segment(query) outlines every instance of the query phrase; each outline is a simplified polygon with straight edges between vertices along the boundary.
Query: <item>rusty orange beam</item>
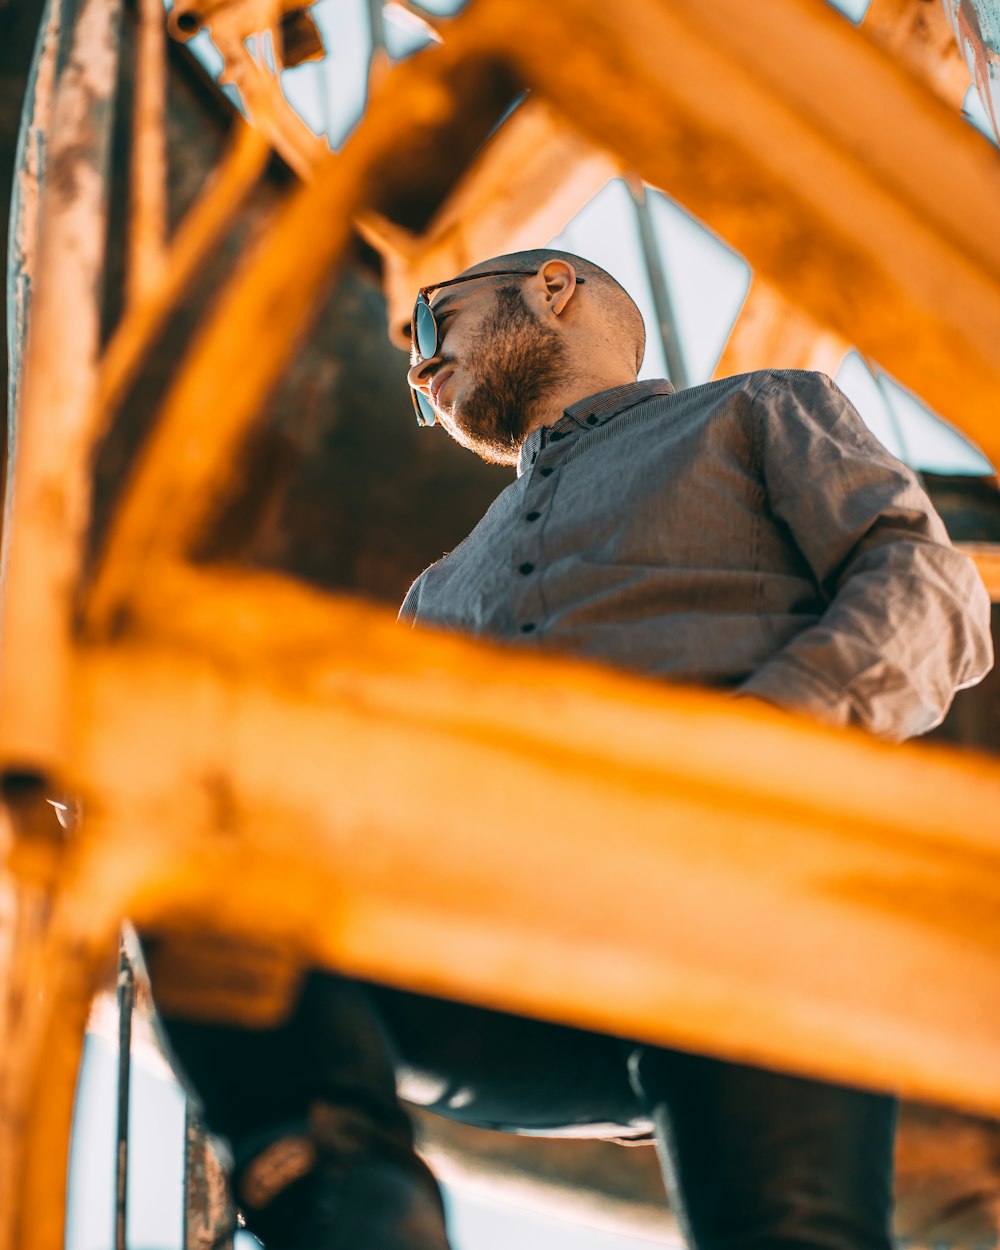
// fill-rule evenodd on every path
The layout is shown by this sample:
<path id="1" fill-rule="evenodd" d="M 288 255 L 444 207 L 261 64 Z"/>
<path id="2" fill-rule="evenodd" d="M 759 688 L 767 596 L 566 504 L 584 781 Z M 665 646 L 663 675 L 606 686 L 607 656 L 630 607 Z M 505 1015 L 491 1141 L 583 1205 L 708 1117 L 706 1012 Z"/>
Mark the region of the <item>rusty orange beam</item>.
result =
<path id="1" fill-rule="evenodd" d="M 990 543 L 975 543 L 968 542 L 955 544 L 974 560 L 992 601 L 1000 604 L 1000 544 Z"/>
<path id="2" fill-rule="evenodd" d="M 141 0 L 138 8 L 132 162 L 127 274 L 129 302 L 136 303 L 161 284 L 165 265 L 168 227 L 167 194 L 167 162 L 165 124 L 166 87 L 166 16 L 161 0 Z"/>
<path id="3" fill-rule="evenodd" d="M 16 411 L 10 415 L 16 432 L 8 476 L 0 606 L 0 761 L 8 767 L 50 775 L 61 767 L 65 742 L 65 697 L 71 664 L 73 608 L 90 506 L 90 456 L 94 439 L 93 399 L 95 395 L 100 332 L 100 308 L 107 215 L 106 180 L 119 42 L 120 0 L 85 0 L 69 21 L 61 10 L 55 38 L 47 39 L 42 77 L 54 84 L 46 138 L 44 194 L 30 246 L 38 250 L 33 267 L 34 290 Z"/>
<path id="4" fill-rule="evenodd" d="M 505 0 L 502 23 L 495 8 L 489 33 L 530 83 L 594 141 L 616 152 L 736 247 L 768 282 L 822 326 L 831 328 L 899 378 L 998 460 L 1000 431 L 995 415 L 1000 372 L 1000 166 L 992 147 L 908 70 L 824 4 L 811 0 L 778 0 L 762 6 L 722 0 L 695 7 L 675 1 L 625 0 L 611 9 L 599 0 L 575 0 L 570 9 Z M 565 56 L 549 57 L 552 46 L 563 46 Z"/>
<path id="5" fill-rule="evenodd" d="M 747 297 L 733 326 L 713 376 L 719 378 L 766 368 L 802 369 L 817 370 L 834 376 L 851 345 L 839 335 L 819 325 L 795 304 L 758 276 L 754 276 Z"/>
<path id="6" fill-rule="evenodd" d="M 229 147 L 204 190 L 178 226 L 167 247 L 165 263 L 159 267 L 157 282 L 144 289 L 142 297 L 126 308 L 100 361 L 94 426 L 103 433 L 115 415 L 124 392 L 171 309 L 179 302 L 198 268 L 216 244 L 243 198 L 248 195 L 264 170 L 271 151 L 268 141 L 256 130 L 237 119 Z"/>
<path id="7" fill-rule="evenodd" d="M 944 5 L 923 0 L 872 0 L 864 16 L 861 29 L 864 36 L 891 55 L 924 83 L 952 109 L 960 109 L 970 84 L 970 76 L 949 24 Z"/>
<path id="8" fill-rule="evenodd" d="M 74 784 L 93 799 L 96 818 L 70 888 L 92 904 L 86 922 L 104 926 L 103 908 L 154 926 L 180 914 L 223 931 L 298 940 L 304 953 L 362 975 L 511 1010 L 902 1092 L 994 1114 L 1000 1112 L 1000 1010 L 990 989 L 1000 974 L 1000 764 L 923 745 L 892 749 L 855 733 L 835 733 L 798 718 L 583 665 L 399 627 L 381 610 L 320 595 L 279 578 L 176 571 L 162 576 L 147 604 L 135 604 L 131 641 L 83 655 L 73 716 L 78 732 Z M 157 839 L 134 838 L 141 819 L 156 823 Z"/>

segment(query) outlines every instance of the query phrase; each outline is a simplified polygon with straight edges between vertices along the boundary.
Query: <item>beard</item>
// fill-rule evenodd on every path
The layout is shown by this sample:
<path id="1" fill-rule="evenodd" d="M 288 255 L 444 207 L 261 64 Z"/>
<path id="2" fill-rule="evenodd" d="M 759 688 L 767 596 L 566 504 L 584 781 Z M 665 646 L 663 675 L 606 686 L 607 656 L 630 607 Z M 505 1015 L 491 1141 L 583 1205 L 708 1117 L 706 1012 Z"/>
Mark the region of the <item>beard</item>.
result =
<path id="1" fill-rule="evenodd" d="M 541 403 L 567 375 L 567 348 L 558 332 L 540 321 L 528 306 L 519 287 L 511 285 L 497 290 L 495 308 L 486 318 L 471 343 L 470 357 L 476 361 L 478 380 L 459 410 L 453 414 L 455 439 L 490 463 L 516 464 L 519 451 Z"/>

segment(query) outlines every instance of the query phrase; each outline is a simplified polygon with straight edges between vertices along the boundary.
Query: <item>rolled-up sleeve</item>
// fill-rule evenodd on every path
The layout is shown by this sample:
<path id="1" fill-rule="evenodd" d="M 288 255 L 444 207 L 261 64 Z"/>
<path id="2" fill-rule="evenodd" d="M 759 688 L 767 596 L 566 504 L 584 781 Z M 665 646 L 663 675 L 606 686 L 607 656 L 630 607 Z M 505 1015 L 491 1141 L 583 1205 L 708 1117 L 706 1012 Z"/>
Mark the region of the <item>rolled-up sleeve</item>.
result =
<path id="1" fill-rule="evenodd" d="M 746 680 L 738 691 L 787 708 L 803 710 L 832 725 L 858 725 L 883 738 L 896 741 L 928 731 L 943 719 L 956 690 L 978 682 L 992 665 L 989 599 L 974 564 L 952 546 L 941 520 L 912 473 L 881 446 L 837 387 L 822 374 L 778 374 L 764 381 L 754 398 L 753 413 L 763 482 L 772 516 L 786 527 L 811 568 L 828 605 L 819 620 L 805 628 Z"/>

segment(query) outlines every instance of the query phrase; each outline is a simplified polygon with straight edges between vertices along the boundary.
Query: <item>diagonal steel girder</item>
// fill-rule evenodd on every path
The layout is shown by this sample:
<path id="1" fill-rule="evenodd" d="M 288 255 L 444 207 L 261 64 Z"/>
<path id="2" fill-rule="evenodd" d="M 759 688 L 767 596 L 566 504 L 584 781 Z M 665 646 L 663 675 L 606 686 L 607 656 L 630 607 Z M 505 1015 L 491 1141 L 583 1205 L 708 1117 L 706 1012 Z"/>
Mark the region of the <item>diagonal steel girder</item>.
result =
<path id="1" fill-rule="evenodd" d="M 520 0 L 499 4 L 478 0 L 445 32 L 449 43 L 488 47 L 507 58 L 522 79 L 561 111 L 567 124 L 676 198 L 745 255 L 760 276 L 821 327 L 860 347 L 998 459 L 1000 436 L 993 409 L 1000 369 L 1000 159 L 995 149 L 959 116 L 954 101 L 912 47 L 892 48 L 882 27 L 856 29 L 819 0 L 781 0 L 755 7 L 728 0 L 695 6 L 676 0 L 628 0 L 613 9 L 594 0 L 539 6 Z M 532 188 L 515 183 L 509 193 L 529 206 Z M 461 228 L 473 240 L 474 223 Z"/>
<path id="2" fill-rule="evenodd" d="M 593 140 L 615 151 L 736 247 L 764 277 L 823 326 L 830 326 L 914 390 L 1000 462 L 1000 423 L 995 419 L 1000 367 L 1000 157 L 993 147 L 899 63 L 819 0 L 777 0 L 762 6 L 722 0 L 696 6 L 676 0 L 624 0 L 612 7 L 595 0 L 540 6 L 525 0 L 506 0 L 495 8 L 495 35 L 523 76 Z"/>
<path id="3" fill-rule="evenodd" d="M 322 963 L 350 974 L 470 1002 L 948 1103 L 988 1115 L 1000 1114 L 1000 1023 L 994 990 L 1000 971 L 999 765 L 990 759 L 916 746 L 896 749 L 714 694 L 676 689 L 592 666 L 400 627 L 386 610 L 317 593 L 279 576 L 164 568 L 154 600 L 135 606 L 128 631 L 111 644 L 79 648 L 70 704 L 72 784 L 89 815 L 64 863 L 48 943 L 39 959 L 31 1036 L 13 1036 L 6 1059 L 25 1073 L 15 1213 L 12 1248 L 30 1225 L 36 1250 L 58 1250 L 63 1179 L 51 1160 L 65 1157 L 76 1045 L 95 971 L 126 914 L 142 928 L 186 938 L 192 953 L 215 942 L 264 948 L 296 965 Z"/>
<path id="4" fill-rule="evenodd" d="M 76 731 L 74 786 L 93 798 L 94 824 L 75 868 L 72 894 L 92 901 L 87 922 L 100 932 L 119 908 L 152 929 L 170 922 L 296 941 L 302 953 L 357 974 L 512 1010 L 875 1086 L 996 1114 L 1000 1109 L 999 1014 L 989 987 L 998 974 L 1000 765 L 989 759 L 919 746 L 895 748 L 711 693 L 677 689 L 589 665 L 397 626 L 386 610 L 313 592 L 278 576 L 174 569 L 116 646 L 82 650 L 72 716 Z M 143 819 L 157 827 L 158 840 L 133 838 Z"/>

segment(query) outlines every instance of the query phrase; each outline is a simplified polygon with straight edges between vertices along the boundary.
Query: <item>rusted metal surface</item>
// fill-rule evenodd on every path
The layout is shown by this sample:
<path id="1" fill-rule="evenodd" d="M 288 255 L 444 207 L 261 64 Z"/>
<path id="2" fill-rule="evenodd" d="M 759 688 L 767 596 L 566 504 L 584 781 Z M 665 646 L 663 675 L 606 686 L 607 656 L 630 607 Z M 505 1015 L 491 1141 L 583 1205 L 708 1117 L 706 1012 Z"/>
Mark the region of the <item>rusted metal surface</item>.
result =
<path id="1" fill-rule="evenodd" d="M 59 17 L 61 9 L 60 0 L 53 0 L 46 8 L 46 16 L 35 43 L 17 140 L 6 265 L 6 302 L 8 359 L 13 367 L 9 375 L 7 400 L 11 413 L 16 412 L 18 406 L 20 371 L 27 334 L 29 298 L 36 268 L 39 219 L 39 201 L 44 174 L 47 132 L 51 122 Z M 12 422 L 7 432 L 12 435 L 17 426 Z"/>
<path id="2" fill-rule="evenodd" d="M 183 1250 L 232 1250 L 236 1219 L 228 1194 L 225 1156 L 200 1120 L 197 1103 L 188 1097 L 185 1104 L 184 1139 L 175 1143 L 176 1148 L 183 1151 Z M 87 1037 L 102 1039 L 108 1047 L 122 1049 L 121 985 L 123 960 L 128 962 L 134 1003 L 130 1018 L 131 1066 L 166 1082 L 173 1078 L 172 1061 L 153 1002 L 144 951 L 131 925 L 124 924 L 120 946 L 118 993 L 110 985 L 102 987 L 93 999 L 87 1023 Z M 139 1124 L 140 1134 L 151 1126 Z"/>
<path id="3" fill-rule="evenodd" d="M 264 53 L 265 40 L 273 57 L 278 57 L 281 44 L 279 21 L 255 24 L 251 33 L 256 42 L 251 51 L 246 42 L 248 31 L 238 15 L 227 10 L 211 24 L 213 39 L 225 58 L 226 68 L 224 81 L 237 88 L 248 118 L 302 178 L 311 179 L 324 162 L 330 159 L 327 144 L 315 135 L 287 105 L 282 94 L 278 74 L 280 63 L 272 70 Z"/>
<path id="4" fill-rule="evenodd" d="M 114 971 L 115 935 L 107 932 L 93 945 L 81 940 L 78 926 L 67 920 L 65 902 L 58 897 L 59 871 L 43 883 L 34 882 L 19 860 L 27 849 L 16 828 L 13 861 L 8 860 L 6 882 L 14 894 L 13 962 L 4 969 L 3 989 L 7 1002 L 0 1087 L 0 1242 L 6 1250 L 28 1245 L 57 1250 L 64 1244 L 65 1172 L 77 1070 L 92 996 Z"/>
<path id="5" fill-rule="evenodd" d="M 280 24 L 280 33 L 281 61 L 287 67 L 293 67 L 307 62 L 321 60 L 325 54 L 322 38 L 315 21 L 308 7 L 283 14 Z"/>
<path id="6" fill-rule="evenodd" d="M 5 767 L 51 775 L 59 772 L 65 746 L 64 701 L 72 663 L 71 616 L 89 516 L 89 473 L 99 334 L 99 298 L 105 241 L 108 146 L 117 62 L 119 0 L 83 0 L 78 8 L 65 11 L 60 26 L 45 175 L 46 193 L 36 232 L 38 255 L 16 421 L 18 432 L 9 469 L 8 501 L 3 538 L 4 593 L 0 609 L 4 645 L 0 652 L 0 751 Z M 30 655 L 44 655 L 45 663 L 29 664 Z"/>

